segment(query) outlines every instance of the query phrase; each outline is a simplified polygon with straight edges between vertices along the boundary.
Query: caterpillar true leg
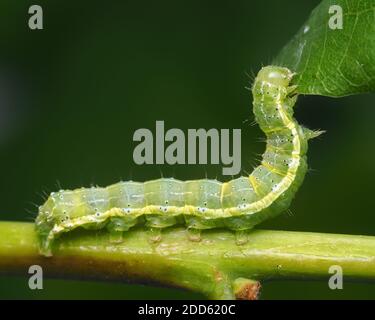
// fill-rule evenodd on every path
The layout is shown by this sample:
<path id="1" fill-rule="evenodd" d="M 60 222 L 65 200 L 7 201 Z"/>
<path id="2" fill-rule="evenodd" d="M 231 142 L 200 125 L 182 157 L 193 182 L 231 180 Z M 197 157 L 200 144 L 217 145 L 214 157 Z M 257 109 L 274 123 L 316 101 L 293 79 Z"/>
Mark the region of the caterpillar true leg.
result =
<path id="1" fill-rule="evenodd" d="M 187 232 L 188 238 L 190 241 L 198 242 L 201 241 L 201 230 L 199 229 L 191 228 L 187 228 Z"/>
<path id="2" fill-rule="evenodd" d="M 247 243 L 248 241 L 248 235 L 247 230 L 238 230 L 236 231 L 235 232 L 236 244 L 238 245 L 242 245 Z"/>
<path id="3" fill-rule="evenodd" d="M 150 242 L 155 243 L 160 242 L 162 238 L 162 230 L 161 228 L 157 228 L 153 227 L 154 228 L 150 228 L 148 232 L 149 232 L 149 236 Z"/>
<path id="4" fill-rule="evenodd" d="M 182 181 L 174 179 L 161 179 L 149 181 L 143 183 L 130 181 L 122 182 L 103 188 L 93 188 L 62 191 L 51 194 L 44 205 L 40 207 L 36 223 L 36 228 L 40 242 L 40 252 L 45 255 L 51 255 L 52 242 L 61 234 L 79 227 L 90 229 L 108 228 L 111 241 L 122 241 L 122 233 L 139 224 L 145 224 L 150 231 L 150 238 L 152 242 L 160 241 L 162 229 L 178 224 L 186 225 L 191 240 L 199 241 L 201 229 L 228 228 L 236 232 L 236 243 L 241 244 L 247 242 L 247 231 L 261 222 L 282 212 L 288 208 L 293 197 L 303 180 L 307 169 L 306 156 L 308 140 L 320 135 L 323 131 L 313 131 L 299 125 L 293 117 L 293 108 L 297 100 L 296 86 L 290 84 L 294 73 L 286 68 L 268 65 L 260 70 L 252 86 L 253 100 L 253 110 L 256 121 L 266 136 L 266 148 L 261 162 L 249 176 L 241 177 L 222 183 L 216 180 L 204 179 L 200 180 Z"/>

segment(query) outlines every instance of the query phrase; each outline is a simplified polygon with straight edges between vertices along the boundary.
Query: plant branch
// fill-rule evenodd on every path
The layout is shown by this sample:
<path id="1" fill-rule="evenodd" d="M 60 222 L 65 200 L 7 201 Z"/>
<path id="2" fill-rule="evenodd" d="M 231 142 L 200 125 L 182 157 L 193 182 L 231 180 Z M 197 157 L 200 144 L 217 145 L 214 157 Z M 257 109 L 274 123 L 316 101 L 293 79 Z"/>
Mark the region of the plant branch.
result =
<path id="1" fill-rule="evenodd" d="M 281 231 L 256 230 L 249 233 L 247 244 L 237 245 L 232 232 L 223 230 L 204 231 L 200 242 L 189 241 L 184 228 L 174 228 L 165 230 L 159 243 L 150 242 L 150 235 L 141 227 L 125 234 L 123 243 L 117 244 L 110 243 L 108 233 L 79 230 L 63 236 L 56 244 L 53 257 L 47 258 L 39 255 L 33 223 L 0 222 L 0 273 L 26 275 L 30 265 L 38 264 L 42 266 L 45 275 L 53 277 L 123 281 L 141 283 L 151 283 L 181 288 L 200 292 L 212 299 L 231 299 L 236 298 L 247 299 L 256 298 L 259 288 L 259 281 L 265 280 L 293 278 L 328 279 L 328 270 L 331 265 L 341 265 L 345 279 L 373 281 L 375 277 L 375 237 L 363 236 Z"/>

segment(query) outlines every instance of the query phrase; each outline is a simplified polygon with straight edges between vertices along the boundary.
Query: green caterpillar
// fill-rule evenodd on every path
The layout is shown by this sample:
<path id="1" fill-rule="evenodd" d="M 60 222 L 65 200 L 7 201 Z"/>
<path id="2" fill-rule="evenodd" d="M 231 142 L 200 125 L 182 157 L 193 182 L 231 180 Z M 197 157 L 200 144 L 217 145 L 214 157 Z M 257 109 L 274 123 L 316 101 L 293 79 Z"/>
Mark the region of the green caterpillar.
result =
<path id="1" fill-rule="evenodd" d="M 63 190 L 51 194 L 45 203 L 39 209 L 39 214 L 36 220 L 36 229 L 40 244 L 40 252 L 47 256 L 52 255 L 52 243 L 61 234 L 80 227 L 95 230 L 105 228 L 109 231 L 111 241 L 118 242 L 122 241 L 122 234 L 135 225 L 144 224 L 153 231 L 152 241 L 159 241 L 161 229 L 178 224 L 186 225 L 192 240 L 200 240 L 200 230 L 223 227 L 237 232 L 239 244 L 245 239 L 246 235 L 243 231 L 251 229 L 257 224 L 286 210 L 303 179 L 307 170 L 306 156 L 308 140 L 319 135 L 322 131 L 312 131 L 299 125 L 293 117 L 293 108 L 297 99 L 296 86 L 289 85 L 294 74 L 286 68 L 268 65 L 260 70 L 253 84 L 253 111 L 257 122 L 267 138 L 267 145 L 260 165 L 254 169 L 250 176 L 238 178 L 224 183 L 209 179 L 186 181 L 181 181 L 171 178 L 148 181 L 143 183 L 130 181 L 117 183 L 104 188 L 82 188 L 71 191 Z"/>

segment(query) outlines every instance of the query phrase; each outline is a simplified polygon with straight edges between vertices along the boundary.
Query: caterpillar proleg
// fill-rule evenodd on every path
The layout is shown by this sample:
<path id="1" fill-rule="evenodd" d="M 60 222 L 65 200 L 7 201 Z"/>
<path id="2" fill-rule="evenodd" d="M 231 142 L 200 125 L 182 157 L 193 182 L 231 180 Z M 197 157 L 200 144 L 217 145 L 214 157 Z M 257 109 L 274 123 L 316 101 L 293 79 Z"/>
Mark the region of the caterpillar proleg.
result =
<path id="1" fill-rule="evenodd" d="M 122 242 L 122 234 L 137 224 L 143 224 L 152 231 L 154 241 L 160 240 L 160 231 L 164 228 L 178 224 L 184 224 L 190 232 L 190 239 L 199 240 L 201 230 L 222 227 L 237 231 L 239 243 L 245 241 L 243 231 L 249 230 L 259 223 L 280 213 L 288 208 L 292 199 L 303 180 L 307 169 L 306 156 L 308 140 L 319 135 L 322 131 L 313 131 L 299 125 L 293 117 L 293 109 L 297 98 L 295 86 L 289 85 L 294 74 L 289 69 L 275 66 L 267 66 L 260 70 L 252 86 L 253 100 L 253 110 L 256 121 L 267 137 L 266 148 L 261 162 L 248 177 L 243 176 L 227 182 L 205 179 L 200 180 L 182 181 L 171 178 L 163 178 L 142 183 L 130 181 L 117 183 L 104 188 L 95 187 L 72 190 L 62 190 L 51 194 L 47 200 L 39 209 L 39 213 L 36 219 L 36 229 L 39 239 L 41 253 L 47 256 L 52 255 L 52 243 L 61 234 L 80 227 L 95 230 L 105 228 L 109 231 L 111 242 Z"/>

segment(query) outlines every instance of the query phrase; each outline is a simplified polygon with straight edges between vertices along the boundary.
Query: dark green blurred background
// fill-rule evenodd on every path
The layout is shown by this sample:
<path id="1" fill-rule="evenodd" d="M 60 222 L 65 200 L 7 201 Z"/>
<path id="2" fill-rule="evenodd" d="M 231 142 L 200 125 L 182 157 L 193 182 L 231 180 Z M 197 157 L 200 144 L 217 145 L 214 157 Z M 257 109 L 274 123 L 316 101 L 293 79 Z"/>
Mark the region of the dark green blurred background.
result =
<path id="1" fill-rule="evenodd" d="M 160 173 L 181 179 L 206 177 L 223 179 L 220 166 L 138 166 L 134 164 L 132 135 L 136 129 L 145 127 L 154 130 L 155 120 L 164 120 L 167 128 L 242 128 L 242 168 L 251 171 L 264 147 L 259 141 L 263 136 L 259 129 L 248 124 L 252 121 L 250 92 L 246 88 L 252 80 L 249 76 L 271 60 L 302 24 L 319 0 L 271 0 L 218 2 L 214 1 L 112 1 L 108 3 L 101 1 L 4 1 L 0 2 L 0 220 L 32 221 L 37 211 L 35 206 L 43 202 L 42 193 L 65 188 L 72 188 L 94 184 L 105 186 L 121 179 L 146 180 L 160 177 Z M 375 159 L 374 123 L 375 119 L 374 94 L 336 99 L 317 97 L 301 97 L 296 116 L 300 122 L 313 129 L 320 128 L 328 131 L 323 137 L 312 142 L 309 154 L 310 171 L 291 208 L 293 215 L 285 214 L 263 224 L 262 228 L 288 230 L 375 235 L 374 195 Z M 26 277 L 0 277 L 0 298 L 200 298 L 194 294 L 174 290 L 132 285 L 58 280 L 46 280 L 42 291 L 29 291 Z M 375 298 L 375 285 L 344 283 L 344 291 L 331 291 L 326 281 L 318 282 L 281 281 L 264 284 L 262 299 L 291 298 Z M 44 11 L 44 30 L 31 31 L 28 27 L 28 9 L 31 4 L 40 4 Z"/>

